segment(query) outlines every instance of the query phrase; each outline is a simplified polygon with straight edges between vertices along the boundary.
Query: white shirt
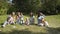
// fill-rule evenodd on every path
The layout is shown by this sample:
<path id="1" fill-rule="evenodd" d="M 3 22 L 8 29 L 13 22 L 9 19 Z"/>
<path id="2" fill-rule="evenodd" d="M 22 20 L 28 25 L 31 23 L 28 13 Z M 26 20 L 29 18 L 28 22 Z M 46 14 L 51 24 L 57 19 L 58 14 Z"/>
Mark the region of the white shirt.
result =
<path id="1" fill-rule="evenodd" d="M 38 19 L 42 20 L 44 17 L 45 16 L 39 16 Z"/>

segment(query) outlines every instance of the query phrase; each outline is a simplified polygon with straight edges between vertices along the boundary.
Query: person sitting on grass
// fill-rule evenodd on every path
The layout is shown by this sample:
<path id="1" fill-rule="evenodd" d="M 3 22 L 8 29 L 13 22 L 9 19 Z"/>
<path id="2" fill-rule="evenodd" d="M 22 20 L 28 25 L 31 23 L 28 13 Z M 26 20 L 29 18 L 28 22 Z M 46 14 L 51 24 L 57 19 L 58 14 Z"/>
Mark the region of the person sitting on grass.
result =
<path id="1" fill-rule="evenodd" d="M 17 12 L 16 21 L 16 23 L 20 24 L 21 22 L 21 16 L 20 12 Z"/>
<path id="2" fill-rule="evenodd" d="M 47 21 L 45 19 L 43 13 L 39 12 L 38 13 L 38 25 L 41 26 L 49 26 Z"/>
<path id="3" fill-rule="evenodd" d="M 13 13 L 11 14 L 7 17 L 7 19 L 2 26 L 3 27 L 4 27 L 8 24 L 15 24 L 13 15 L 15 15 L 15 12 L 11 12 Z"/>
<path id="4" fill-rule="evenodd" d="M 14 20 L 15 23 L 14 24 L 16 23 L 16 16 L 15 12 L 12 12 L 12 16 Z"/>
<path id="5" fill-rule="evenodd" d="M 34 20 L 35 16 L 33 14 L 33 12 L 30 12 L 30 18 L 29 18 L 31 26 L 33 23 L 34 25 L 35 19 Z"/>
<path id="6" fill-rule="evenodd" d="M 17 12 L 17 16 L 16 23 L 21 24 L 25 23 L 22 21 L 24 21 L 23 18 L 23 14 L 21 12 Z"/>
<path id="7" fill-rule="evenodd" d="M 25 24 L 28 25 L 29 25 L 29 18 L 26 18 Z"/>

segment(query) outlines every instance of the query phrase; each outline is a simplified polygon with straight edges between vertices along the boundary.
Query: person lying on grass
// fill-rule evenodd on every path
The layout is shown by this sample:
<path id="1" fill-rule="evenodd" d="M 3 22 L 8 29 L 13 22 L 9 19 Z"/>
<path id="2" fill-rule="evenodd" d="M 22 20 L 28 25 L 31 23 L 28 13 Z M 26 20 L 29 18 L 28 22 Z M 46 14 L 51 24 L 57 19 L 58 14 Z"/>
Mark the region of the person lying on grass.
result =
<path id="1" fill-rule="evenodd" d="M 7 17 L 7 19 L 2 26 L 3 27 L 4 27 L 8 24 L 15 24 L 15 19 L 14 15 L 15 17 L 15 12 L 11 12 L 13 13 L 11 14 Z"/>
<path id="2" fill-rule="evenodd" d="M 38 25 L 41 26 L 49 26 L 47 21 L 45 19 L 43 13 L 39 12 L 38 13 Z"/>

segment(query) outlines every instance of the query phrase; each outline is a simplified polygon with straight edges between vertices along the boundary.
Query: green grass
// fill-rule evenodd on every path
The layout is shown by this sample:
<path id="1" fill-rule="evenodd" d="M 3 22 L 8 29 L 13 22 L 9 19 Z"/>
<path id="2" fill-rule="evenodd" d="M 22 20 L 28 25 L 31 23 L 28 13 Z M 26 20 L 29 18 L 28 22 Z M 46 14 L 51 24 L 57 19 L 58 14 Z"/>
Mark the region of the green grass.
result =
<path id="1" fill-rule="evenodd" d="M 53 27 L 59 27 L 60 25 L 60 15 L 52 15 L 50 16 L 46 16 L 46 20 L 48 21 L 50 26 Z"/>
<path id="2" fill-rule="evenodd" d="M 4 28 L 1 27 L 1 24 L 0 27 L 0 31 L 1 29 L 0 34 L 60 34 L 60 15 L 52 15 L 50 16 L 46 16 L 46 18 L 45 18 L 48 22 L 50 26 L 51 27 L 42 27 L 35 25 L 28 25 L 30 26 L 25 25 L 21 25 L 17 24 L 13 25 L 8 25 Z M 7 16 L 8 15 L 3 15 L 1 16 L 0 17 L 0 24 L 2 23 L 6 20 Z M 27 16 L 23 16 L 25 17 L 24 19 L 24 21 Z M 13 27 L 16 26 L 16 28 Z M 36 21 L 35 23 L 37 23 Z"/>

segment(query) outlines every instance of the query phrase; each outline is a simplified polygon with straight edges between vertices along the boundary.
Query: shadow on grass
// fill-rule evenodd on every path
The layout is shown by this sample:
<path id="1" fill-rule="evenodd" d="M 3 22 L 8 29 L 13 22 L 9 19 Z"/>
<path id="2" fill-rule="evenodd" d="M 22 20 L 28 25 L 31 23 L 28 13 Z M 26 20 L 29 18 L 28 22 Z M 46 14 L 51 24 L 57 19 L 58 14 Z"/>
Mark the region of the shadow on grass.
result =
<path id="1" fill-rule="evenodd" d="M 14 29 L 16 30 L 12 29 L 14 30 L 7 32 L 9 31 L 5 32 L 0 31 L 0 34 L 60 34 L 60 27 L 58 28 L 52 28 L 48 27 L 46 28 L 47 32 L 40 32 L 42 31 L 38 32 L 34 32 L 30 31 L 27 29 L 20 30 Z"/>
<path id="2" fill-rule="evenodd" d="M 55 28 L 49 27 L 47 28 L 48 34 L 60 34 L 60 27 Z"/>
<path id="3" fill-rule="evenodd" d="M 10 32 L 0 32 L 0 34 L 45 34 L 47 33 L 39 32 L 33 32 L 26 29 L 22 30 L 13 30 Z"/>
<path id="4" fill-rule="evenodd" d="M 60 27 L 54 29 L 58 30 L 60 33 Z"/>

